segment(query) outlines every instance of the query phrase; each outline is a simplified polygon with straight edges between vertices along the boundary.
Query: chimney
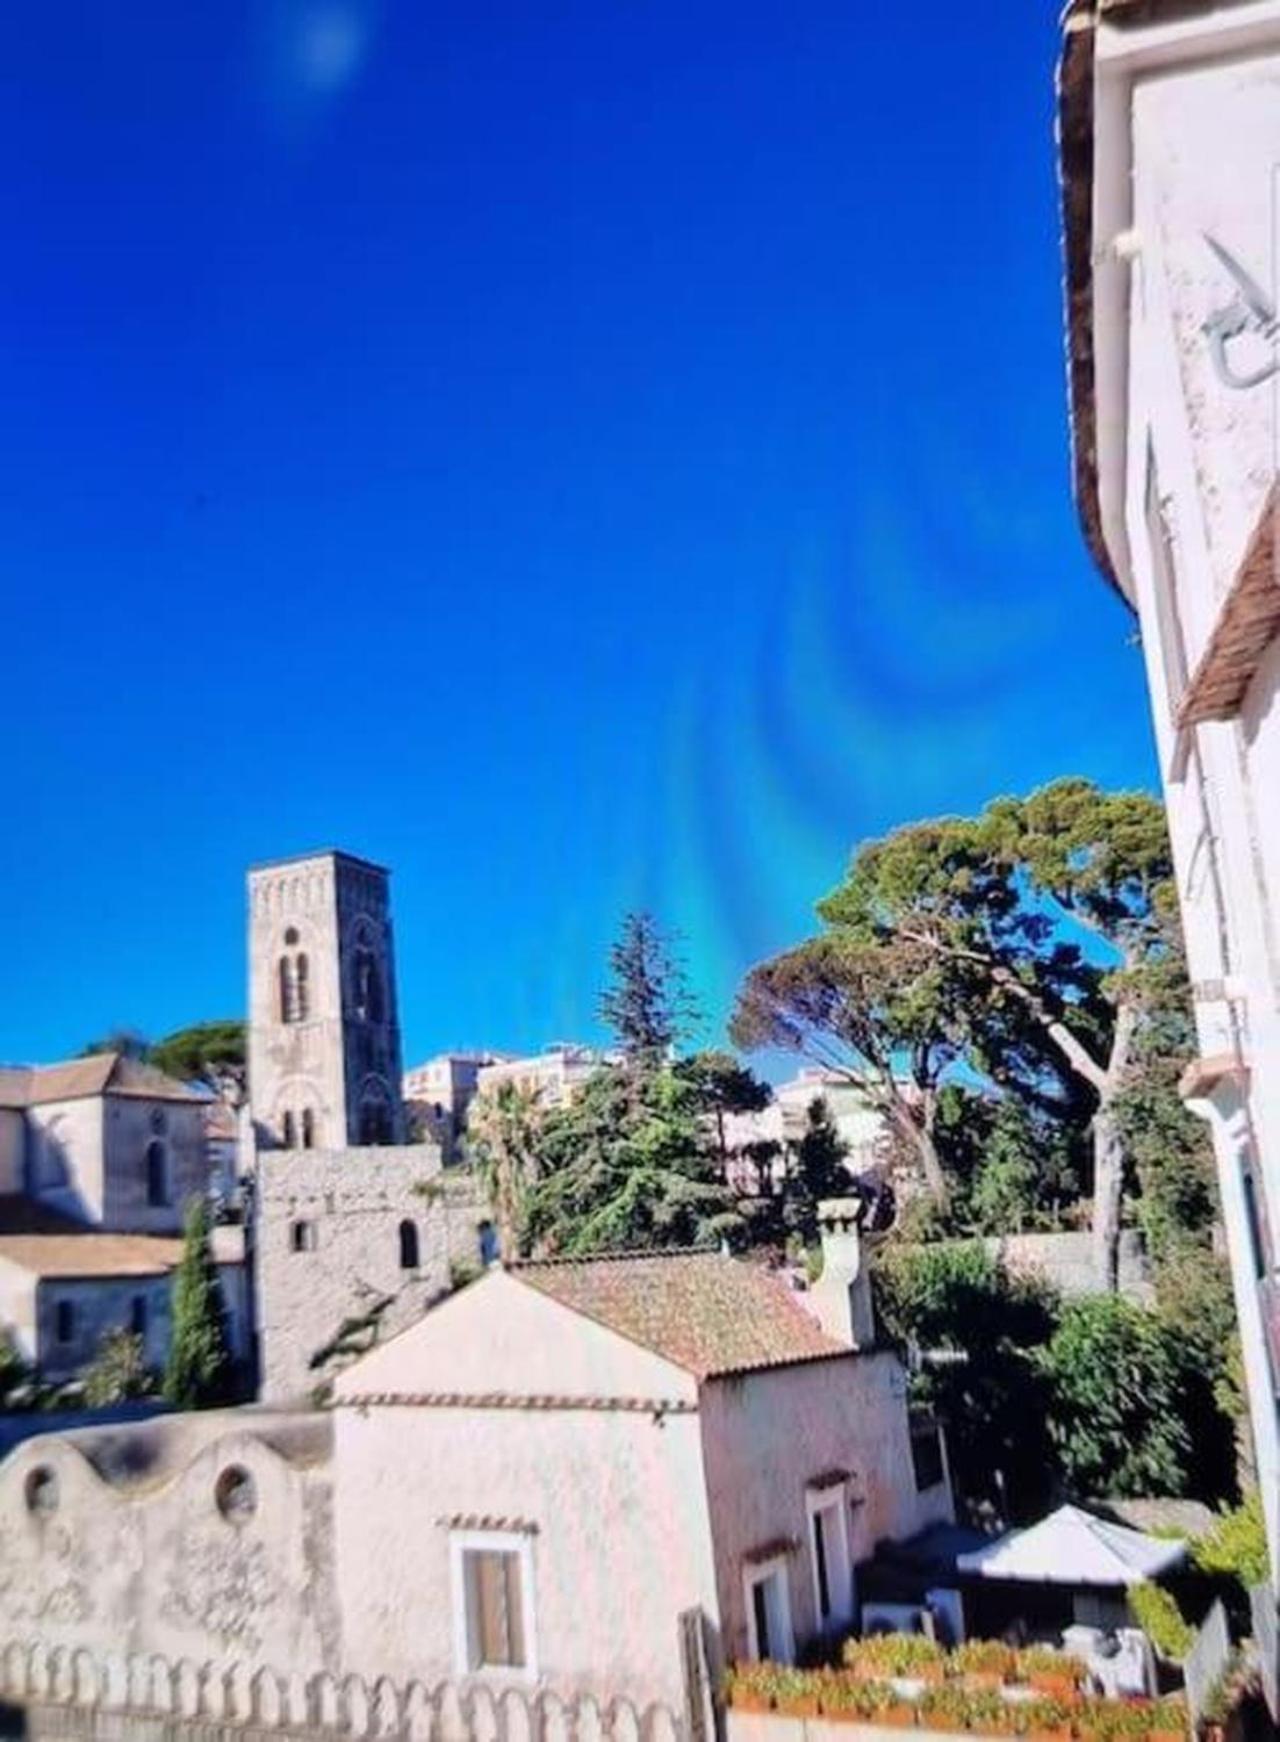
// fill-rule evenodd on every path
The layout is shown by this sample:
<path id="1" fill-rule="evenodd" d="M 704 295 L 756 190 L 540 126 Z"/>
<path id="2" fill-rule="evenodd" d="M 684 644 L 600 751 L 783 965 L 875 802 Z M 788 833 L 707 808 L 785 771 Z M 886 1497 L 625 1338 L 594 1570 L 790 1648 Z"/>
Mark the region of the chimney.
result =
<path id="1" fill-rule="evenodd" d="M 867 1208 L 865 1200 L 855 1197 L 822 1200 L 817 1207 L 823 1262 L 822 1274 L 810 1292 L 811 1304 L 824 1332 L 856 1349 L 867 1350 L 875 1345 L 875 1328 L 867 1263 L 868 1243 L 859 1230 Z"/>

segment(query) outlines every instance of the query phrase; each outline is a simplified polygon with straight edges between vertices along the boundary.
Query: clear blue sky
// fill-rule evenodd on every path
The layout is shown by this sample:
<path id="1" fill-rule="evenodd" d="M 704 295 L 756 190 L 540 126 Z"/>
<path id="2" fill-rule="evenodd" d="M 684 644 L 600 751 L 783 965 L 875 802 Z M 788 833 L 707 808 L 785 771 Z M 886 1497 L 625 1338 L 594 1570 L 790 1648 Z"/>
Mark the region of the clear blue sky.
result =
<path id="1" fill-rule="evenodd" d="M 735 5 L 274 0 L 102 4 L 25 8 L 0 66 L 2 201 L 0 493 L 0 732 L 6 777 L 0 855 L 0 1059 L 49 1059 L 116 1023 L 152 1032 L 243 1008 L 243 870 L 252 860 L 334 843 L 392 866 L 406 1057 L 461 1043 L 530 1046 L 592 1031 L 603 955 L 621 912 L 642 903 L 683 932 L 694 982 L 715 1028 L 747 963 L 801 936 L 858 838 L 1074 770 L 1113 784 L 1152 781 L 1145 695 L 1130 620 L 1089 565 L 1069 499 L 1052 124 L 1056 5 Z"/>

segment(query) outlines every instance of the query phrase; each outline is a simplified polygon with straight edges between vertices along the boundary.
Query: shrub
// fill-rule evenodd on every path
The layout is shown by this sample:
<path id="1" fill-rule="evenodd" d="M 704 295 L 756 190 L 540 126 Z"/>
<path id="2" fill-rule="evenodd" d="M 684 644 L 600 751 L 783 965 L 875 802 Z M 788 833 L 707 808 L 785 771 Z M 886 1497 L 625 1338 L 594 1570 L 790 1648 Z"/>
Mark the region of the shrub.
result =
<path id="1" fill-rule="evenodd" d="M 1048 1645 L 1033 1645 L 1024 1648 L 1017 1653 L 1016 1667 L 1018 1676 L 1023 1680 L 1035 1682 L 1047 1678 L 1059 1679 L 1078 1687 L 1085 1679 L 1086 1667 L 1079 1659 Z"/>
<path id="2" fill-rule="evenodd" d="M 1194 1630 L 1184 1618 L 1172 1593 L 1153 1582 L 1135 1586 L 1129 1593 L 1130 1605 L 1138 1624 L 1147 1635 L 1158 1654 L 1170 1662 L 1181 1663 L 1190 1650 L 1195 1636 Z"/>
<path id="3" fill-rule="evenodd" d="M 1269 1575 L 1269 1562 L 1261 1500 L 1255 1491 L 1235 1508 L 1221 1512 L 1210 1530 L 1192 1543 L 1192 1557 L 1199 1570 L 1212 1574 L 1234 1576 L 1247 1589 L 1266 1580 Z"/>
<path id="4" fill-rule="evenodd" d="M 81 1375 L 83 1399 L 93 1409 L 153 1395 L 157 1388 L 155 1375 L 147 1365 L 143 1338 L 121 1328 L 107 1332 L 101 1340 L 97 1355 Z"/>

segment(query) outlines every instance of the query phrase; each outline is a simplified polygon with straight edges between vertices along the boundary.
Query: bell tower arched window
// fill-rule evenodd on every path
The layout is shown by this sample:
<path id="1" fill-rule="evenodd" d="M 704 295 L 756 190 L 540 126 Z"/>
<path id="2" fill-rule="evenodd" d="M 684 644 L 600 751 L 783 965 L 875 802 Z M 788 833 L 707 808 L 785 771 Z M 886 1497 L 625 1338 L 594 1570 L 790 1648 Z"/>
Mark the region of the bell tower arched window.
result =
<path id="1" fill-rule="evenodd" d="M 309 985 L 309 962 L 305 952 L 289 949 L 278 960 L 278 992 L 280 1022 L 287 1024 L 308 1020 L 310 1006 Z M 292 928 L 285 934 L 286 944 L 297 941 L 297 932 Z"/>
<path id="2" fill-rule="evenodd" d="M 382 1021 L 384 1016 L 384 1003 L 380 970 L 376 954 L 366 946 L 356 949 L 354 957 L 354 1013 L 357 1019 L 376 1023 Z"/>
<path id="3" fill-rule="evenodd" d="M 302 1148 L 311 1149 L 315 1144 L 315 1119 L 313 1110 L 309 1107 L 303 1109 L 301 1116 L 301 1128 Z"/>
<path id="4" fill-rule="evenodd" d="M 294 1149 L 297 1144 L 297 1132 L 295 1116 L 292 1110 L 286 1110 L 283 1115 L 282 1122 L 282 1140 L 285 1148 Z"/>
<path id="5" fill-rule="evenodd" d="M 167 1145 L 159 1137 L 150 1139 L 146 1147 L 144 1159 L 145 1163 L 147 1202 L 149 1207 L 167 1207 L 172 1201 Z"/>

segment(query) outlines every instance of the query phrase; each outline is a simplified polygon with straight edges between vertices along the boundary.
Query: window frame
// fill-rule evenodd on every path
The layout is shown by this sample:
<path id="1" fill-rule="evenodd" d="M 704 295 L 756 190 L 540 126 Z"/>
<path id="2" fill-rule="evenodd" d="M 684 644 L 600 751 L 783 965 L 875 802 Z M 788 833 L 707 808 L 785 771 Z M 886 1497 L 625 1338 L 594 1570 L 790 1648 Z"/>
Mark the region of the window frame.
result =
<path id="1" fill-rule="evenodd" d="M 153 1210 L 173 1208 L 174 1191 L 170 1149 L 167 1140 L 163 1136 L 153 1135 L 148 1140 L 144 1149 L 144 1163 L 146 1178 L 146 1207 Z"/>
<path id="2" fill-rule="evenodd" d="M 533 1538 L 528 1532 L 459 1529 L 450 1531 L 449 1542 L 454 1664 L 459 1678 L 535 1683 L 539 1674 L 534 1594 Z M 470 1645 L 468 1635 L 468 1599 L 464 1556 L 469 1552 L 514 1554 L 518 1556 L 521 1616 L 526 1662 L 522 1665 L 481 1664 L 473 1669 L 470 1664 Z"/>
<path id="3" fill-rule="evenodd" d="M 754 1661 L 763 1661 L 756 1620 L 754 1592 L 756 1586 L 775 1578 L 779 1580 L 781 1594 L 780 1617 L 786 1647 L 785 1652 L 771 1651 L 768 1661 L 790 1664 L 795 1662 L 796 1648 L 794 1624 L 792 1617 L 788 1554 L 779 1554 L 762 1561 L 748 1563 L 743 1568 L 743 1587 L 749 1656 Z"/>
<path id="4" fill-rule="evenodd" d="M 77 1338 L 78 1322 L 77 1304 L 73 1298 L 66 1296 L 54 1297 L 54 1343 L 62 1349 L 74 1344 Z M 65 1334 L 63 1328 L 65 1318 L 66 1327 Z"/>
<path id="5" fill-rule="evenodd" d="M 807 1536 L 816 1625 L 820 1634 L 826 1635 L 851 1627 L 855 1615 L 854 1574 L 848 1512 L 848 1479 L 820 1487 L 809 1486 L 805 1495 Z M 834 1514 L 838 1522 L 838 1546 L 843 1563 L 840 1569 L 833 1568 L 831 1548 L 824 1537 L 826 1583 L 831 1604 L 827 1615 L 822 1613 L 821 1586 L 818 1559 L 818 1517 Z M 835 1600 L 833 1573 L 840 1571 L 844 1598 L 843 1605 Z"/>

